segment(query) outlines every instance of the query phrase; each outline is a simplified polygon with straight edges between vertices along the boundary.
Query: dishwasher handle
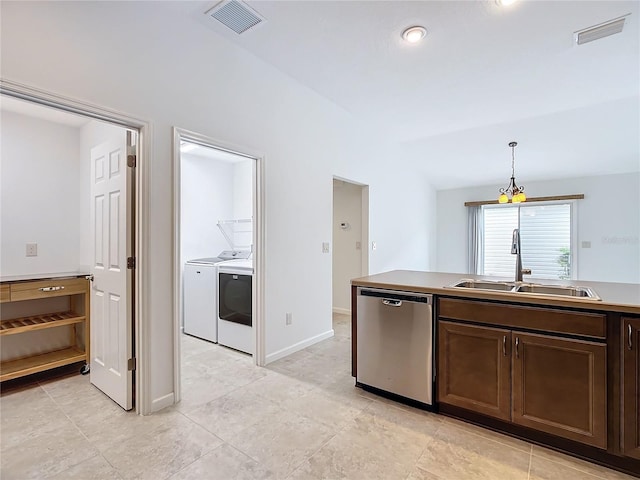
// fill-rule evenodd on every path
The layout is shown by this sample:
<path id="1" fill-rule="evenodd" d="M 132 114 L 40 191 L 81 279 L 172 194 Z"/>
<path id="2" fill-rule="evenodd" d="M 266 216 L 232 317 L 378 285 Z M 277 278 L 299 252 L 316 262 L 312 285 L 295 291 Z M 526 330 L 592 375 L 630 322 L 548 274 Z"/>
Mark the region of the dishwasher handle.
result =
<path id="1" fill-rule="evenodd" d="M 404 302 L 419 303 L 432 305 L 433 301 L 433 294 L 426 294 L 391 290 L 370 288 L 358 288 L 358 296 L 379 298 L 383 300 L 391 301 L 393 305 L 386 303 L 384 305 L 395 306 L 400 306 Z M 400 304 L 395 305 L 395 301 L 400 301 Z"/>
<path id="2" fill-rule="evenodd" d="M 401 307 L 403 302 L 401 300 L 389 299 L 383 299 L 382 302 L 384 305 L 394 307 Z"/>

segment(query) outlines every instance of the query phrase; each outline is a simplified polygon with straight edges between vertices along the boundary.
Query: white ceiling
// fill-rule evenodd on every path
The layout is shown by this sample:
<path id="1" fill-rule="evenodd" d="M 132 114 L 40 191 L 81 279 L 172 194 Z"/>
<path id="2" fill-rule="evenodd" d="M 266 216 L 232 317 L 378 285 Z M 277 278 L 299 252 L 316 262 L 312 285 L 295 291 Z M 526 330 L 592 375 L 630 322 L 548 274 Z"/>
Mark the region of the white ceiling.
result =
<path id="1" fill-rule="evenodd" d="M 508 7 L 500 7 L 494 0 L 478 1 L 247 1 L 267 22 L 240 35 L 201 14 L 217 2 L 185 7 L 201 23 L 302 83 L 354 115 L 359 121 L 384 133 L 389 140 L 401 142 L 414 163 L 429 173 L 429 181 L 439 189 L 507 181 L 510 171 L 509 141 L 517 140 L 516 171 L 519 179 L 541 179 L 635 171 L 640 170 L 639 115 L 640 58 L 638 26 L 639 3 L 610 1 L 520 1 Z M 623 33 L 580 46 L 573 44 L 573 32 L 628 14 Z M 425 26 L 429 32 L 422 44 L 410 45 L 400 39 L 403 28 L 417 24 Z"/>
<path id="2" fill-rule="evenodd" d="M 426 172 L 429 182 L 438 189 L 507 182 L 510 172 L 509 141 L 516 140 L 516 173 L 519 183 L 537 180 L 640 171 L 640 37 L 638 27 L 639 1 L 550 1 L 522 0 L 509 7 L 501 7 L 493 0 L 457 1 L 248 1 L 267 21 L 240 36 L 204 14 L 217 0 L 173 2 L 129 2 L 126 7 L 151 13 L 176 26 L 171 35 L 172 48 L 190 51 L 179 30 L 198 28 L 210 32 L 212 43 L 223 39 L 233 42 L 350 113 L 360 124 L 372 130 L 372 137 L 398 142 L 408 162 Z M 629 13 L 623 33 L 580 46 L 573 45 L 573 32 Z M 414 46 L 402 42 L 400 35 L 403 29 L 418 23 L 429 30 L 425 41 Z M 402 168 L 396 159 L 389 159 L 390 165 Z M 3 98 L 2 109 L 9 103 Z"/>

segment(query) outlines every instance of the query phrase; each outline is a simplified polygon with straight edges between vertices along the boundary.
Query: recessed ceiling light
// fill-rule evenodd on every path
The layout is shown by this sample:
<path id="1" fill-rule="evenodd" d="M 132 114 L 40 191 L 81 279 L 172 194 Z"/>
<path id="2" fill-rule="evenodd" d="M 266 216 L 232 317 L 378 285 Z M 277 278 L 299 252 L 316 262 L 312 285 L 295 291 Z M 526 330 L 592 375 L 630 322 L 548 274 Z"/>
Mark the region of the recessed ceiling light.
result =
<path id="1" fill-rule="evenodd" d="M 418 26 L 410 27 L 403 31 L 402 38 L 406 41 L 410 43 L 416 43 L 423 39 L 427 35 L 427 31 L 424 27 Z"/>
<path id="2" fill-rule="evenodd" d="M 496 3 L 500 6 L 508 6 L 516 2 L 518 0 L 496 0 Z"/>

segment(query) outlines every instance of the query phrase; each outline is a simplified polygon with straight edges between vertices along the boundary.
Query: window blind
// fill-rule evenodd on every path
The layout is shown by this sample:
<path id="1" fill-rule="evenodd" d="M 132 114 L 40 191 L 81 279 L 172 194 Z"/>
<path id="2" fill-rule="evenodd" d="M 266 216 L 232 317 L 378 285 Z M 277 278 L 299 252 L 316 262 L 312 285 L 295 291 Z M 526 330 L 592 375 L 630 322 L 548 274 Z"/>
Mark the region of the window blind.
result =
<path id="1" fill-rule="evenodd" d="M 532 270 L 532 275 L 526 278 L 552 279 L 570 278 L 572 257 L 571 246 L 571 203 L 560 203 L 558 204 L 536 204 L 516 206 L 483 207 L 484 239 L 484 250 L 483 273 L 487 275 L 514 276 L 516 256 L 511 254 L 512 229 L 520 228 L 523 266 Z"/>
<path id="2" fill-rule="evenodd" d="M 571 274 L 570 264 L 571 260 L 571 204 L 554 204 L 550 205 L 533 205 L 520 208 L 520 226 L 522 250 L 522 261 L 524 268 L 530 268 L 532 272 L 531 278 L 551 279 L 570 278 Z"/>
<path id="3" fill-rule="evenodd" d="M 518 227 L 518 211 L 517 207 L 510 207 L 496 208 L 484 207 L 484 268 L 482 273 L 486 275 L 507 276 L 513 276 L 515 269 L 515 256 L 510 254 L 511 248 L 512 231 Z"/>

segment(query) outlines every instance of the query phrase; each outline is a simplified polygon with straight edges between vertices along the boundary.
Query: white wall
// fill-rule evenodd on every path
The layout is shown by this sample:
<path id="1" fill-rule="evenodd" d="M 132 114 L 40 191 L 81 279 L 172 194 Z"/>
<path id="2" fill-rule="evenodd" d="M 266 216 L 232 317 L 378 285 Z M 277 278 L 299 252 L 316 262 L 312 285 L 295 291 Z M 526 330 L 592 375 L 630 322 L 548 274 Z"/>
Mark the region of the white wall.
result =
<path id="1" fill-rule="evenodd" d="M 151 362 L 151 397 L 158 401 L 173 393 L 173 366 L 172 223 L 172 126 L 178 126 L 265 155 L 266 291 L 266 350 L 269 361 L 331 331 L 331 255 L 322 253 L 321 244 L 332 239 L 332 179 L 334 175 L 370 185 L 370 239 L 378 242 L 378 250 L 371 255 L 370 273 L 395 268 L 429 269 L 435 240 L 429 228 L 435 220 L 435 194 L 423 177 L 404 168 L 396 148 L 381 142 L 375 132 L 363 131 L 348 113 L 194 21 L 186 14 L 183 2 L 5 2 L 2 6 L 0 49 L 4 78 L 128 113 L 151 122 L 153 130 L 150 172 L 150 274 Z M 157 9 L 177 9 L 169 18 L 153 14 Z M 293 312 L 293 325 L 285 326 L 285 312 Z M 174 36 L 166 33 L 180 31 L 180 46 Z M 396 168 L 387 168 L 391 158 Z"/>
<path id="2" fill-rule="evenodd" d="M 234 183 L 233 192 L 233 219 L 248 219 L 253 217 L 253 176 L 254 160 L 246 160 L 233 164 L 233 179 Z"/>
<path id="3" fill-rule="evenodd" d="M 195 156 L 184 153 L 181 157 L 181 265 L 191 259 L 216 256 L 222 251 L 230 248 L 227 242 L 217 226 L 219 220 L 232 218 L 233 213 L 233 181 L 234 165 L 228 162 Z"/>
<path id="4" fill-rule="evenodd" d="M 252 219 L 253 215 L 253 203 L 254 189 L 253 176 L 255 160 L 245 160 L 234 164 L 233 179 L 234 179 L 233 202 L 233 219 Z M 250 250 L 253 250 L 253 223 L 240 223 L 235 231 L 234 240 L 236 246 L 243 249 L 248 246 Z"/>
<path id="5" fill-rule="evenodd" d="M 3 110 L 2 115 L 0 168 L 1 174 L 0 202 L 1 206 L 1 275 L 15 275 L 39 273 L 74 272 L 78 270 L 80 262 L 80 208 L 78 200 L 80 188 L 79 157 L 80 133 L 79 128 L 55 123 Z M 27 243 L 37 243 L 38 255 L 34 257 L 25 257 Z"/>
<path id="6" fill-rule="evenodd" d="M 334 179 L 333 196 L 333 234 L 332 269 L 333 309 L 343 312 L 351 310 L 351 293 L 350 280 L 362 276 L 362 250 L 356 248 L 356 242 L 362 242 L 362 186 Z M 346 229 L 341 227 L 342 222 L 349 224 Z"/>
<path id="7" fill-rule="evenodd" d="M 529 197 L 576 194 L 584 193 L 585 199 L 577 201 L 577 253 L 578 279 L 598 281 L 640 283 L 640 173 L 577 178 L 532 183 L 522 179 Z M 468 255 L 467 212 L 463 202 L 496 199 L 500 185 L 441 191 L 437 192 L 437 258 L 436 267 L 438 271 L 467 273 Z M 581 248 L 582 241 L 592 242 L 590 248 Z"/>

